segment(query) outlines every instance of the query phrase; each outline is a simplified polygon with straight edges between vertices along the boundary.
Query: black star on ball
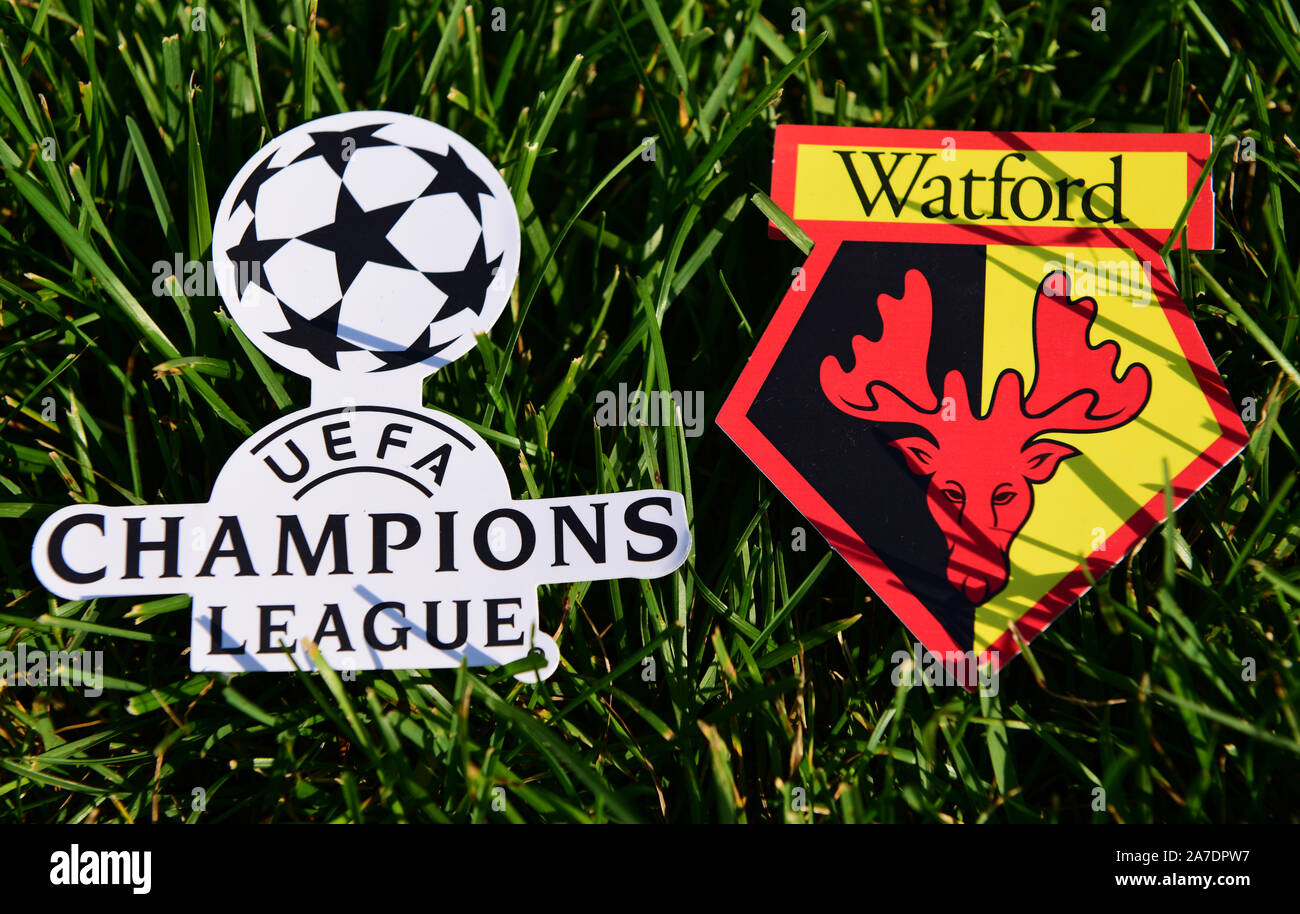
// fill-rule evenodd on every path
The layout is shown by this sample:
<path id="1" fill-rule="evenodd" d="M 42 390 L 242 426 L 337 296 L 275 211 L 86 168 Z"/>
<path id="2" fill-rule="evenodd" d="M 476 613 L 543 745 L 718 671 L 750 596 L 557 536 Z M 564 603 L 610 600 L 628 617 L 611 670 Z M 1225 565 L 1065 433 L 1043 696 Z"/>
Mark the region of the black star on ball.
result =
<path id="1" fill-rule="evenodd" d="M 338 336 L 338 322 L 341 310 L 342 299 L 315 318 L 307 319 L 280 302 L 281 311 L 291 326 L 285 330 L 267 333 L 268 337 L 286 345 L 307 350 L 319 361 L 331 368 L 338 369 L 337 354 L 342 351 L 356 351 L 363 348 Z"/>
<path id="2" fill-rule="evenodd" d="M 484 239 L 481 233 L 475 248 L 463 270 L 441 273 L 426 272 L 422 274 L 449 297 L 438 312 L 437 319 L 442 320 L 466 310 L 480 316 L 485 303 L 487 290 L 494 278 L 502 258 L 499 254 L 490 264 L 486 259 Z"/>
<path id="3" fill-rule="evenodd" d="M 468 167 L 455 149 L 450 146 L 446 155 L 418 148 L 408 147 L 436 169 L 437 173 L 419 196 L 426 197 L 449 193 L 458 194 L 478 221 L 482 222 L 479 193 L 491 196 L 491 191 L 484 181 Z"/>
<path id="4" fill-rule="evenodd" d="M 247 287 L 250 283 L 258 285 L 273 296 L 275 294 L 263 267 L 264 262 L 277 252 L 284 244 L 293 239 L 283 238 L 261 240 L 256 237 L 256 219 L 250 219 L 240 242 L 226 249 L 226 254 L 234 267 L 239 296 L 242 298 Z"/>
<path id="5" fill-rule="evenodd" d="M 250 208 L 255 210 L 257 195 L 262 185 L 272 176 L 281 170 L 280 168 L 271 168 L 269 164 L 274 154 L 266 156 L 246 179 L 240 188 L 230 208 L 230 213 L 234 214 L 242 202 L 246 202 Z"/>
<path id="6" fill-rule="evenodd" d="M 320 155 L 336 174 L 341 178 L 352 153 L 361 148 L 395 145 L 372 135 L 386 124 L 375 124 L 341 131 L 316 131 L 309 133 L 314 143 L 297 156 L 292 162 L 300 161 Z"/>
<path id="7" fill-rule="evenodd" d="M 368 211 L 362 209 L 345 185 L 339 191 L 334 219 L 332 223 L 299 236 L 301 240 L 334 253 L 341 293 L 345 294 L 366 263 L 370 262 L 410 269 L 416 269 L 385 237 L 410 206 L 409 200 Z"/>
<path id="8" fill-rule="evenodd" d="M 386 371 L 425 361 L 450 345 L 453 341 L 449 340 L 438 343 L 432 343 L 432 326 L 420 335 L 422 336 L 405 350 L 398 352 L 374 351 L 371 353 L 386 364 L 371 371 L 377 372 Z"/>

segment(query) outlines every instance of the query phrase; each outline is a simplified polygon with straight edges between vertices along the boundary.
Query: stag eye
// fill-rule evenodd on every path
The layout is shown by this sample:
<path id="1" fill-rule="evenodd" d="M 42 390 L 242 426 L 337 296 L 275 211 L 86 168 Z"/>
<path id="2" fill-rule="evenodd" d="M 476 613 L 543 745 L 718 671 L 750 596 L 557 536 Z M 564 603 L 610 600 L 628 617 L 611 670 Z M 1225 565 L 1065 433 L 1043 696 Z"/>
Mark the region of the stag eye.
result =
<path id="1" fill-rule="evenodd" d="M 956 488 L 941 489 L 943 495 L 950 501 L 954 503 L 960 504 L 964 503 L 965 499 L 964 492 Z"/>
<path id="2" fill-rule="evenodd" d="M 1015 498 L 1017 492 L 1009 489 L 996 493 L 993 497 L 992 501 L 994 505 L 1003 505 L 1007 504 Z"/>

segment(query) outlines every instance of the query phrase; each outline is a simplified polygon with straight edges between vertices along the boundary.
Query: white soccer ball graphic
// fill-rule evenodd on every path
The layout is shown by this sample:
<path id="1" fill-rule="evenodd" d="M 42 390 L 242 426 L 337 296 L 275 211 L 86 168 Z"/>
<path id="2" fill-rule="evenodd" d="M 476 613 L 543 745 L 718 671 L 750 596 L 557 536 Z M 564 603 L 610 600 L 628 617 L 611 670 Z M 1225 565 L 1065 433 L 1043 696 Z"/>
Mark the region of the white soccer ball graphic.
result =
<path id="1" fill-rule="evenodd" d="M 251 158 L 232 182 L 221 203 L 213 232 L 213 258 L 220 290 L 235 320 L 257 346 L 289 369 L 311 376 L 336 370 L 345 374 L 397 372 L 427 374 L 473 347 L 473 335 L 489 329 L 507 302 L 519 265 L 518 215 L 503 180 L 486 158 L 467 141 L 443 127 L 409 115 L 372 111 L 347 113 L 314 120 L 276 138 Z"/>

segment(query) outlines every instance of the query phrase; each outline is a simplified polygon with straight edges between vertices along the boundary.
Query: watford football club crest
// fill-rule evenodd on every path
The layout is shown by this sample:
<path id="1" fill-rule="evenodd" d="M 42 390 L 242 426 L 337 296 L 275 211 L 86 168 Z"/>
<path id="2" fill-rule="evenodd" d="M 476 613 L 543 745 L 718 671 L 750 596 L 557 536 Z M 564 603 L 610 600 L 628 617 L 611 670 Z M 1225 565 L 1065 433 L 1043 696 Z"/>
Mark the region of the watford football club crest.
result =
<path id="1" fill-rule="evenodd" d="M 1183 212 L 1209 153 L 1209 136 L 1009 134 L 789 126 L 777 128 L 772 196 L 815 243 L 717 418 L 719 424 L 928 648 L 937 654 L 975 653 L 998 669 L 1053 621 L 1166 516 L 1166 480 L 1177 509 L 1240 451 L 1247 434 L 1158 251 Z M 1185 236 L 1191 248 L 1213 245 L 1212 199 L 1208 180 L 1189 209 Z"/>
<path id="2" fill-rule="evenodd" d="M 504 469 L 483 438 L 459 418 L 421 405 L 424 378 L 468 351 L 500 315 L 515 284 L 520 252 L 519 221 L 509 190 L 491 162 L 459 135 L 418 117 L 384 112 L 352 112 L 314 120 L 274 138 L 239 171 L 220 204 L 212 236 L 214 268 L 226 308 L 250 341 L 281 365 L 312 380 L 311 404 L 262 428 L 228 459 L 206 504 L 135 506 L 74 505 L 52 514 L 39 529 L 31 554 L 38 577 L 49 590 L 66 598 L 192 594 L 191 666 L 195 671 L 313 670 L 315 650 L 336 670 L 500 665 L 538 656 L 519 678 L 536 682 L 559 667 L 559 646 L 541 628 L 536 590 L 540 584 L 665 575 L 683 564 L 691 542 L 682 495 L 655 490 L 513 501 Z"/>

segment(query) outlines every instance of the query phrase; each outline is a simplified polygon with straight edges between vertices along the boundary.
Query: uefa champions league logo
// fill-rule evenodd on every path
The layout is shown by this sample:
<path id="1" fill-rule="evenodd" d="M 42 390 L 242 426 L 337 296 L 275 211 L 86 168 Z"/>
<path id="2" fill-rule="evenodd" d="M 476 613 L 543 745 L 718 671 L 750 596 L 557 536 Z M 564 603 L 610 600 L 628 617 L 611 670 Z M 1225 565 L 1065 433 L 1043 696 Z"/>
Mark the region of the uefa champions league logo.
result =
<path id="1" fill-rule="evenodd" d="M 473 347 L 504 309 L 518 274 L 521 231 L 509 189 L 487 158 L 459 135 L 423 119 L 389 112 L 351 112 L 310 121 L 272 140 L 239 171 L 220 204 L 212 236 L 217 285 L 230 313 L 251 342 L 281 365 L 312 380 L 312 404 L 259 430 L 226 461 L 207 503 L 143 506 L 75 505 L 49 516 L 33 544 L 33 567 L 48 590 L 69 599 L 190 593 L 193 597 L 190 659 L 194 671 L 311 670 L 318 655 L 336 670 L 504 665 L 539 653 L 543 666 L 518 674 L 527 682 L 546 678 L 559 666 L 559 647 L 541 628 L 536 591 L 540 584 L 665 575 L 682 565 L 691 547 L 684 500 L 677 492 L 654 490 L 513 501 L 503 469 L 484 439 L 456 417 L 422 406 L 422 380 Z"/>

